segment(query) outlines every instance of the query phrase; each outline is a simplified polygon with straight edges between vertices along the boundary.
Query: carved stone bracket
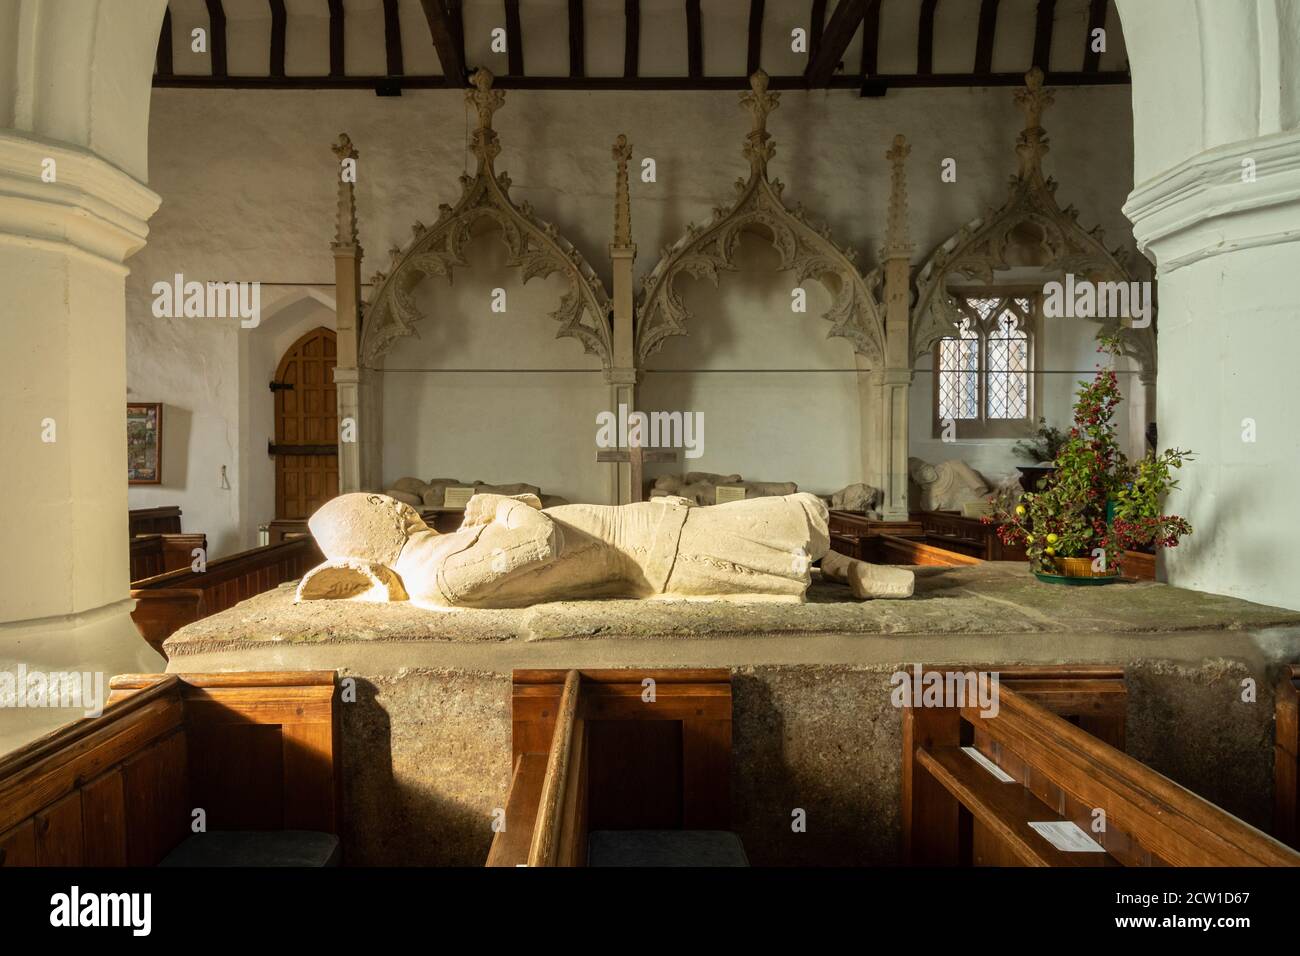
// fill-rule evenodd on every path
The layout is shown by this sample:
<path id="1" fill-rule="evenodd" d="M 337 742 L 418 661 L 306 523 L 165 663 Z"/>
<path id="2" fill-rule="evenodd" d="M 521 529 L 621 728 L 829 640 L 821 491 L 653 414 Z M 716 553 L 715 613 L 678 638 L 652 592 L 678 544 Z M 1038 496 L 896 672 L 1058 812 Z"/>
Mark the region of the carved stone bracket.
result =
<path id="1" fill-rule="evenodd" d="M 833 323 L 828 335 L 849 339 L 855 350 L 877 365 L 884 361 L 884 326 L 879 301 L 854 264 L 855 251 L 837 246 L 826 226 L 812 222 L 801 208 L 788 209 L 781 198 L 783 183 L 768 178 L 767 164 L 776 149 L 766 128 L 767 116 L 778 106 L 779 94 L 767 92 L 768 76 L 760 70 L 751 77 L 751 92 L 741 96 L 741 105 L 751 111 L 753 124 L 742 151 L 750 165 L 749 179 L 736 181 L 737 199 L 730 205 L 714 207 L 712 221 L 703 227 L 690 223 L 684 236 L 661 253 L 661 259 L 643 283 L 637 309 L 636 356 L 641 365 L 671 336 L 688 334 L 687 325 L 692 315 L 675 288 L 676 279 L 684 274 L 717 282 L 722 271 L 735 271 L 734 261 L 742 234 L 750 230 L 766 237 L 780 255 L 780 269 L 794 271 L 800 283 L 812 277 L 827 287 L 834 301 L 823 317 Z"/>
<path id="2" fill-rule="evenodd" d="M 340 133 L 337 143 L 330 147 L 340 163 L 336 219 L 336 232 L 332 248 L 341 249 L 356 247 L 360 256 L 354 189 L 354 182 L 342 176 L 342 164 L 350 159 L 355 164 L 359 154 L 346 133 Z"/>
<path id="3" fill-rule="evenodd" d="M 1106 250 L 1100 226 L 1087 231 L 1077 223 L 1078 210 L 1071 206 L 1061 210 L 1055 198 L 1057 183 L 1042 176 L 1041 162 L 1050 145 L 1041 123 L 1043 110 L 1054 102 L 1051 91 L 1043 88 L 1043 73 L 1036 67 L 1026 75 L 1026 87 L 1016 92 L 1016 101 L 1026 115 L 1026 124 L 1017 141 L 1018 171 L 1010 180 L 1010 194 L 1003 206 L 969 222 L 935 250 L 916 275 L 917 293 L 912 314 L 912 355 L 914 361 L 927 353 L 938 340 L 955 334 L 961 318 L 955 298 L 948 292 L 947 281 L 956 276 L 991 284 L 997 271 L 1011 268 L 1010 250 L 1033 246 L 1038 266 L 1052 273 L 1070 273 L 1096 281 L 1131 282 L 1137 277 L 1129 271 L 1125 249 Z M 1154 326 L 1134 330 L 1115 318 L 1096 319 L 1105 328 L 1120 329 L 1124 352 L 1137 360 L 1145 374 L 1154 375 L 1156 359 Z"/>
<path id="4" fill-rule="evenodd" d="M 527 201 L 516 206 L 509 197 L 510 177 L 494 171 L 494 161 L 500 152 L 499 137 L 492 127 L 493 114 L 504 104 L 505 92 L 492 89 L 492 73 L 480 68 L 472 77 L 473 88 L 466 92 L 466 99 L 477 111 L 478 124 L 470 143 L 479 163 L 474 177 L 461 176 L 462 194 L 455 206 L 440 205 L 438 219 L 430 228 L 416 221 L 412 239 L 404 249 L 392 250 L 392 268 L 373 277 L 371 298 L 366 305 L 361 350 L 363 363 L 373 367 L 401 336 L 417 335 L 416 325 L 426 317 L 414 301 L 415 288 L 428 276 L 446 276 L 450 281 L 455 269 L 467 265 L 464 251 L 481 220 L 492 222 L 509 251 L 507 265 L 521 269 L 523 281 L 560 272 L 568 286 L 557 309 L 549 314 L 561 325 L 556 337 L 578 338 L 586 352 L 599 356 L 605 369 L 611 366 L 610 302 L 602 282 L 576 248 L 561 235 L 555 225 L 536 217 Z"/>

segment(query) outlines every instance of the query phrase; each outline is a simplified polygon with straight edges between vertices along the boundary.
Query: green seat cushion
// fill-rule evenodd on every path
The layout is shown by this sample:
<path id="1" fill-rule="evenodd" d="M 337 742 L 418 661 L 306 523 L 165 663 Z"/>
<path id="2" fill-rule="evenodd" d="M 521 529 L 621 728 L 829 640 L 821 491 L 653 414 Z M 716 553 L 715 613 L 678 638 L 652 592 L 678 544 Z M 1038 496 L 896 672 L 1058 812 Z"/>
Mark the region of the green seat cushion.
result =
<path id="1" fill-rule="evenodd" d="M 282 831 L 216 831 L 192 835 L 169 853 L 158 865 L 166 867 L 317 867 L 338 866 L 340 862 L 340 845 L 336 835 L 311 831 L 286 830 Z"/>

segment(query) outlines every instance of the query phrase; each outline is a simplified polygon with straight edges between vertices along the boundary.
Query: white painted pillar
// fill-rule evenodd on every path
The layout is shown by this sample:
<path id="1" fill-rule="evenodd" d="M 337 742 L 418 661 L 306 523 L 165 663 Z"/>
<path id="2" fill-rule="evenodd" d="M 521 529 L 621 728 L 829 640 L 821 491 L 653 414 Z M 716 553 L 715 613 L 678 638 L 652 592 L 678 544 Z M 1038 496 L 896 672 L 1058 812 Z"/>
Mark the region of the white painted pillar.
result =
<path id="1" fill-rule="evenodd" d="M 143 641 L 130 619 L 126 460 L 125 259 L 144 245 L 148 220 L 161 200 L 142 183 L 146 170 L 149 82 L 164 4 L 159 0 L 124 5 L 88 0 L 72 3 L 20 0 L 0 10 L 0 61 L 12 65 L 0 78 L 0 432 L 5 460 L 0 476 L 4 542 L 0 557 L 0 670 L 72 671 L 111 674 L 162 669 L 165 662 Z M 0 752 L 82 713 L 53 709 L 0 708 Z"/>
<path id="2" fill-rule="evenodd" d="M 1160 445 L 1192 449 L 1198 457 L 1180 472 L 1181 489 L 1168 500 L 1167 509 L 1188 516 L 1195 534 L 1162 557 L 1162 572 L 1172 584 L 1300 609 L 1300 552 L 1293 529 L 1300 528 L 1300 431 L 1295 422 L 1300 403 L 1300 311 L 1295 285 L 1300 263 L 1300 3 L 1290 0 L 1231 3 L 1177 0 L 1120 0 L 1119 6 L 1133 74 L 1136 185 L 1125 207 L 1141 250 L 1157 263 L 1160 294 L 1157 418 Z"/>

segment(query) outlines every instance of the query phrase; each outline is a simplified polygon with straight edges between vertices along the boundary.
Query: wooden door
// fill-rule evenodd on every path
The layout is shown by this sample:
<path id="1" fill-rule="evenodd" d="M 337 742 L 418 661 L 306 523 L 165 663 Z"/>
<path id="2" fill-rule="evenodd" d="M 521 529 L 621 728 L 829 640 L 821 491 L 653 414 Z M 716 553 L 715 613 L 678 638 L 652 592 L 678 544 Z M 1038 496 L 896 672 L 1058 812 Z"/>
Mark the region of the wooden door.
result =
<path id="1" fill-rule="evenodd" d="M 336 337 L 334 331 L 319 326 L 292 345 L 280 361 L 272 387 L 275 395 L 275 441 L 272 449 L 276 464 L 276 519 L 306 519 L 326 501 L 338 494 L 338 425 L 336 392 L 332 374 L 336 363 Z"/>

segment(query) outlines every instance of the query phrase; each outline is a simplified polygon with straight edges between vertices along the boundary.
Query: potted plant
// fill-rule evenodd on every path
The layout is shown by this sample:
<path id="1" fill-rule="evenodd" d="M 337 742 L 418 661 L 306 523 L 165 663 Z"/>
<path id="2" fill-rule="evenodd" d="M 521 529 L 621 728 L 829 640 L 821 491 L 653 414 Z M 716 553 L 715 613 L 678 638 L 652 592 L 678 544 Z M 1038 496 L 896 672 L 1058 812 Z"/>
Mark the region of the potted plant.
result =
<path id="1" fill-rule="evenodd" d="M 1122 398 L 1113 364 L 1120 352 L 1117 338 L 1103 334 L 1098 351 L 1112 359 L 1107 367 L 1099 366 L 1092 382 L 1081 382 L 1074 408 L 1074 422 L 1055 456 L 1056 469 L 1039 483 L 1041 489 L 1016 496 L 1004 493 L 995 501 L 992 515 L 987 520 L 998 525 L 997 532 L 1004 545 L 1024 545 L 1034 572 L 1042 581 L 1072 584 L 1105 584 L 1118 578 L 1125 549 L 1142 544 L 1173 548 L 1192 528 L 1181 516 L 1161 514 L 1160 503 L 1163 495 L 1177 484 L 1172 475 L 1191 454 L 1176 448 L 1131 464 L 1116 442 L 1113 412 Z"/>
<path id="2" fill-rule="evenodd" d="M 1045 418 L 1040 417 L 1034 438 L 1018 442 L 1013 448 L 1014 453 L 1026 459 L 1029 464 L 1016 467 L 1021 474 L 1020 483 L 1024 491 L 1036 491 L 1038 482 L 1055 470 L 1055 460 L 1067 438 L 1067 434 L 1062 430 L 1048 424 Z"/>

